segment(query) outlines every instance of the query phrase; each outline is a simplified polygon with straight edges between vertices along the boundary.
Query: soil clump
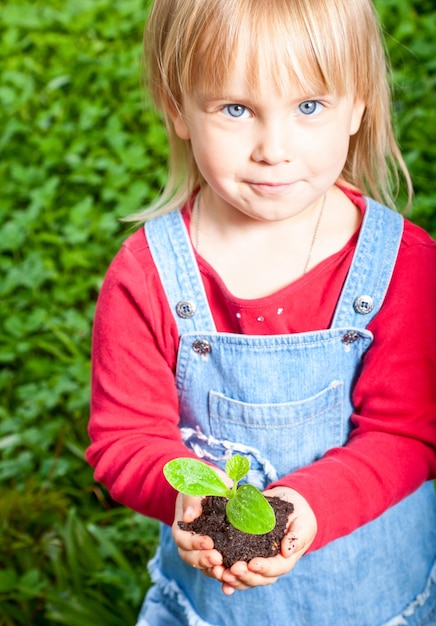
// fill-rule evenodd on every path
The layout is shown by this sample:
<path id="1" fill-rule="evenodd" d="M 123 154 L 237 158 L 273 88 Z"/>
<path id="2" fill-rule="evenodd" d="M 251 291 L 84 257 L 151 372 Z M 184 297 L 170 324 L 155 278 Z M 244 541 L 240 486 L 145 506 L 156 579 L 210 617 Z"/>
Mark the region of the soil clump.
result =
<path id="1" fill-rule="evenodd" d="M 276 497 L 267 498 L 276 513 L 276 527 L 268 533 L 261 535 L 254 535 L 245 533 L 234 528 L 228 520 L 225 512 L 226 498 L 215 496 L 207 496 L 202 503 L 202 514 L 191 523 L 178 522 L 180 528 L 198 534 L 210 536 L 214 542 L 214 547 L 222 554 L 224 567 L 228 568 L 238 561 L 249 561 L 255 557 L 273 557 L 280 551 L 280 544 L 286 530 L 289 515 L 294 511 L 293 504 Z"/>

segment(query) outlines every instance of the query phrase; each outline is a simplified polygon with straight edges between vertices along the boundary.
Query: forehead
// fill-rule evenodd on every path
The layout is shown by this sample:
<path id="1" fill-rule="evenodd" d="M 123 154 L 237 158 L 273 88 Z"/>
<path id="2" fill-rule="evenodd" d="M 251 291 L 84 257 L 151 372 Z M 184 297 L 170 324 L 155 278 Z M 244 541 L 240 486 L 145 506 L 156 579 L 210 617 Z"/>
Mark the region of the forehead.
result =
<path id="1" fill-rule="evenodd" d="M 334 92 L 341 94 L 354 90 L 352 63 L 344 45 L 340 44 L 332 22 L 327 29 L 321 15 L 314 16 L 309 26 L 302 18 L 298 19 L 288 14 L 282 15 L 271 7 L 276 7 L 275 3 L 267 2 L 271 12 L 264 14 L 259 10 L 249 15 L 245 13 L 238 16 L 237 24 L 232 21 L 223 23 L 223 19 L 211 19 L 204 27 L 202 32 L 189 56 L 181 86 L 182 92 L 188 93 L 197 90 L 212 93 L 216 91 L 222 92 L 234 86 L 235 80 L 245 80 L 245 86 L 258 91 L 266 77 L 279 93 L 287 92 L 290 83 L 302 91 L 311 93 Z M 266 3 L 261 0 L 256 0 L 256 7 Z M 293 4 L 287 0 L 287 8 Z M 284 5 L 279 0 L 276 5 Z"/>
<path id="2" fill-rule="evenodd" d="M 214 96 L 227 98 L 239 95 L 244 96 L 267 96 L 271 94 L 287 97 L 291 94 L 325 94 L 330 91 L 324 80 L 310 67 L 294 63 L 285 63 L 279 57 L 267 58 L 258 55 L 258 53 L 250 56 L 240 43 L 236 50 L 227 61 L 222 63 L 220 70 L 212 73 L 205 63 L 195 82 L 193 93 L 202 94 L 213 99 Z M 216 68 L 218 64 L 214 63 L 211 67 Z"/>

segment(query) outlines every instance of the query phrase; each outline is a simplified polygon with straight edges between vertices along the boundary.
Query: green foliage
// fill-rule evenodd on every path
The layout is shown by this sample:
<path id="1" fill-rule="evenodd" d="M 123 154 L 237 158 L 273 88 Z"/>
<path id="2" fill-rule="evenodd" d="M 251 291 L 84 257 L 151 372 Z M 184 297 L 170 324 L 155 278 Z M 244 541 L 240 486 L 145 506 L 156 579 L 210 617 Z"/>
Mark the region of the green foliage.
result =
<path id="1" fill-rule="evenodd" d="M 148 582 L 146 564 L 157 542 L 156 524 L 114 504 L 94 479 L 83 457 L 87 439 L 90 334 L 96 296 L 109 261 L 130 229 L 118 220 L 154 199 L 164 181 L 167 149 L 162 125 L 143 97 L 140 81 L 141 37 L 150 0 L 2 0 L 0 12 L 0 402 L 0 626 L 79 624 L 127 625 L 133 622 Z M 436 12 L 432 0 L 376 0 L 388 35 L 388 46 L 393 62 L 399 137 L 417 189 L 412 218 L 436 235 L 435 185 L 436 127 L 434 100 L 436 52 L 433 35 Z"/>
<path id="2" fill-rule="evenodd" d="M 168 482 L 178 491 L 185 494 L 198 497 L 211 496 L 227 497 L 226 512 L 228 520 L 236 529 L 249 534 L 265 534 L 274 529 L 276 522 L 274 510 L 260 491 L 252 485 L 246 484 L 238 487 L 237 483 L 245 477 L 249 470 L 249 462 L 247 458 L 240 455 L 235 455 L 226 462 L 225 473 L 233 481 L 233 485 L 230 489 L 221 478 L 210 466 L 199 460 L 191 458 L 178 458 L 171 461 L 166 464 L 163 471 Z"/>
<path id="3" fill-rule="evenodd" d="M 137 514 L 127 514 L 120 508 L 92 513 L 85 505 L 81 516 L 71 504 L 71 499 L 61 493 L 41 490 L 39 486 L 27 484 L 25 490 L 13 494 L 4 494 L 0 502 L 4 516 L 0 547 L 4 569 L 0 572 L 1 624 L 14 625 L 65 624 L 69 626 L 94 626 L 99 623 L 115 626 L 134 623 L 144 590 L 149 584 L 146 565 L 156 544 L 155 523 Z M 86 522 L 81 518 L 87 516 Z"/>
<path id="4" fill-rule="evenodd" d="M 139 0 L 59 0 L 24 2 L 2 2 L 0 26 L 0 155 L 0 273 L 0 452 L 0 624 L 123 625 L 133 623 L 149 580 L 145 566 L 157 542 L 156 524 L 114 504 L 94 481 L 83 455 L 87 443 L 90 331 L 98 289 L 109 262 L 128 231 L 117 219 L 150 201 L 161 185 L 165 171 L 166 147 L 162 126 L 144 102 L 140 84 L 141 36 L 148 6 Z"/>
<path id="5" fill-rule="evenodd" d="M 436 20 L 436 9 L 433 0 L 376 0 L 375 4 L 385 29 L 387 47 L 393 70 L 394 103 L 397 121 L 399 142 L 412 176 L 416 195 L 410 217 L 436 237 L 436 108 L 435 104 L 436 82 L 436 47 L 434 35 L 434 27 Z"/>

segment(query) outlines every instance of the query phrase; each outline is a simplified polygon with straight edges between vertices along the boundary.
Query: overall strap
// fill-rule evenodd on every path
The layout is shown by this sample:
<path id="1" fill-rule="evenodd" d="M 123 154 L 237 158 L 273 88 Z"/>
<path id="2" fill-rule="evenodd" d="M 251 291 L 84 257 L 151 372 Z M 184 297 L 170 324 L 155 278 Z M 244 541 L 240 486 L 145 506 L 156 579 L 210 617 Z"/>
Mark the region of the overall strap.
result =
<path id="1" fill-rule="evenodd" d="M 177 323 L 180 335 L 195 331 L 212 332 L 216 330 L 189 235 L 180 211 L 177 210 L 152 219 L 144 225 L 147 241 L 160 278 L 168 299 L 170 307 Z"/>
<path id="2" fill-rule="evenodd" d="M 403 232 L 404 220 L 401 215 L 369 198 L 365 198 L 366 202 L 366 209 L 360 231 L 357 245 L 344 287 L 337 305 L 336 310 L 331 328 L 355 327 L 364 329 L 379 311 L 383 303 L 394 269 Z"/>

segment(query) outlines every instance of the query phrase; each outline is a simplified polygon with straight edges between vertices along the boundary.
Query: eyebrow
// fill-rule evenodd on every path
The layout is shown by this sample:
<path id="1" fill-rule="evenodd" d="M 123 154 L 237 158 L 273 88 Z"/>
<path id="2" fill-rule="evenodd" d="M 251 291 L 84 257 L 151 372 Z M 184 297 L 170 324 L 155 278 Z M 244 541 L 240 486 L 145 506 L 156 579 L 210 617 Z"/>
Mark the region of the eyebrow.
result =
<path id="1" fill-rule="evenodd" d="M 239 96 L 227 92 L 217 93 L 202 93 L 198 92 L 194 94 L 195 99 L 201 104 L 205 105 L 213 103 L 217 101 L 224 101 L 236 103 L 241 102 L 247 99 L 247 95 L 243 96 Z"/>
<path id="2" fill-rule="evenodd" d="M 244 104 L 251 101 L 256 98 L 255 95 L 245 94 L 234 94 L 227 92 L 223 92 L 222 94 L 209 92 L 203 93 L 197 92 L 193 94 L 193 96 L 199 105 L 204 107 L 215 103 L 216 102 L 223 102 L 237 104 Z M 292 99 L 296 102 L 301 102 L 313 100 L 328 100 L 335 96 L 334 94 L 323 92 L 325 93 L 308 93 L 304 94 L 303 93 L 297 94 Z"/>

